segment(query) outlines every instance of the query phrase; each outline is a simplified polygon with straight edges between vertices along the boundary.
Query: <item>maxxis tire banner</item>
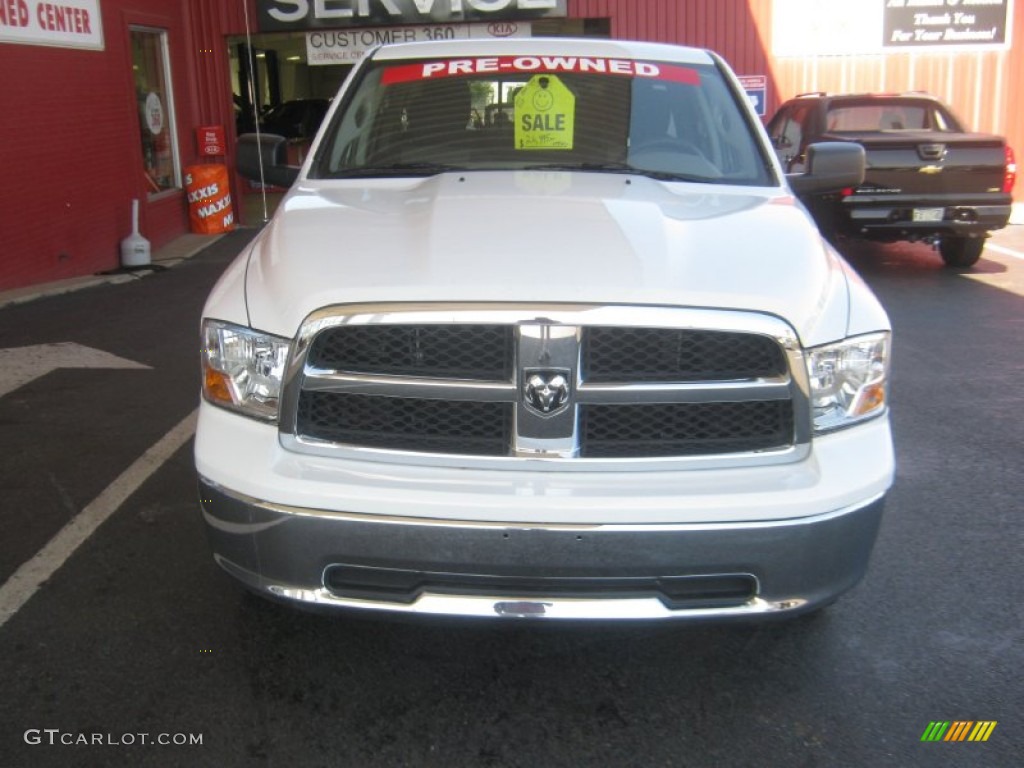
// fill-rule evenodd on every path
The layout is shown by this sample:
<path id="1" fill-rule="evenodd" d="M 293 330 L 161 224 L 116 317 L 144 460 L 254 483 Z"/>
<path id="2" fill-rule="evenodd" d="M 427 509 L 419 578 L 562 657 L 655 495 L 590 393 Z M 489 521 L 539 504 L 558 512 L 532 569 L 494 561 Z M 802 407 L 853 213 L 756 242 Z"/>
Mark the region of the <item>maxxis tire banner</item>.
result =
<path id="1" fill-rule="evenodd" d="M 222 164 L 191 165 L 185 169 L 186 192 L 189 206 L 189 216 L 191 232 L 199 234 L 219 234 L 231 231 L 236 227 L 230 192 L 228 171 L 226 166 Z"/>

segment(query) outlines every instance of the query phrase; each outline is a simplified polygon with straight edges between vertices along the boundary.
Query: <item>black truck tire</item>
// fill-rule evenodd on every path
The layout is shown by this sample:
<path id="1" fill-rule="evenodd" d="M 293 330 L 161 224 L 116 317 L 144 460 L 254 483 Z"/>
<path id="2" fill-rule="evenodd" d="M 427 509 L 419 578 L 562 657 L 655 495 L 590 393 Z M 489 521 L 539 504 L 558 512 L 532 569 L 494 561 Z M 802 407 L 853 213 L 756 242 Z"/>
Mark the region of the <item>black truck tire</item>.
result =
<path id="1" fill-rule="evenodd" d="M 941 239 L 939 246 L 940 254 L 946 266 L 953 268 L 967 268 L 976 264 L 980 257 L 984 248 L 985 237 L 950 237 Z"/>

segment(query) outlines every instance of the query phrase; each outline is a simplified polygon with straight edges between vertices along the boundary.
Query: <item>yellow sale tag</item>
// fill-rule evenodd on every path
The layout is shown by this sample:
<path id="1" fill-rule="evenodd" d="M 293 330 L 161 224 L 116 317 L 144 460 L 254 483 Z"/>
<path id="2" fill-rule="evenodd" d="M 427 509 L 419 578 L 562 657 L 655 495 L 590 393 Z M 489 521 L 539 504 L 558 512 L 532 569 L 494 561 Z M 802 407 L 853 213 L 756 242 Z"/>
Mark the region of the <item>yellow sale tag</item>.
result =
<path id="1" fill-rule="evenodd" d="M 558 149 L 573 149 L 574 136 L 575 96 L 555 75 L 537 74 L 517 94 L 515 98 L 515 144 L 517 149 L 529 150 Z"/>

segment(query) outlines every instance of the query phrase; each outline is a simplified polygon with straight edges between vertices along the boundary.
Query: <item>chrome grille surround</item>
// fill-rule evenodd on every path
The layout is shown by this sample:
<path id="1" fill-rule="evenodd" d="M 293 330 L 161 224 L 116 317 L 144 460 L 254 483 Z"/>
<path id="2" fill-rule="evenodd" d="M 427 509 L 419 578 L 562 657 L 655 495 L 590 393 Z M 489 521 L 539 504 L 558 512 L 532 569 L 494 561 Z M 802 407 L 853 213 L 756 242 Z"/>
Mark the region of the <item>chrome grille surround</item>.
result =
<path id="1" fill-rule="evenodd" d="M 692 469 L 777 464 L 798 461 L 809 454 L 811 430 L 807 375 L 802 349 L 794 330 L 780 318 L 762 313 L 666 307 L 567 304 L 366 304 L 332 306 L 313 312 L 301 326 L 287 371 L 281 403 L 280 438 L 285 449 L 307 455 L 425 465 L 463 466 L 468 468 L 579 471 Z M 299 409 L 304 393 L 333 393 L 339 395 L 500 404 L 512 406 L 511 427 L 506 455 L 460 453 L 449 446 L 439 450 L 412 440 L 401 449 L 357 442 L 337 442 L 340 433 L 328 429 L 331 440 L 302 433 Z M 374 326 L 446 326 L 511 327 L 511 375 L 502 379 L 449 378 L 420 368 L 411 375 L 396 374 L 393 365 L 387 373 L 356 372 L 324 367 L 323 355 L 310 356 L 319 335 L 334 329 Z M 728 404 L 762 403 L 783 413 L 786 422 L 778 425 L 785 438 L 760 448 L 706 453 L 656 451 L 651 455 L 629 451 L 620 456 L 587 456 L 581 423 L 584 408 L 595 406 L 650 406 L 691 411 Z M 736 334 L 769 340 L 778 352 L 778 370 L 761 376 L 699 380 L 681 374 L 677 380 L 660 369 L 655 381 L 588 381 L 584 360 L 585 335 L 590 328 L 662 329 L 686 332 Z M 570 406 L 546 415 L 524 403 L 524 375 L 544 371 L 568 372 Z"/>

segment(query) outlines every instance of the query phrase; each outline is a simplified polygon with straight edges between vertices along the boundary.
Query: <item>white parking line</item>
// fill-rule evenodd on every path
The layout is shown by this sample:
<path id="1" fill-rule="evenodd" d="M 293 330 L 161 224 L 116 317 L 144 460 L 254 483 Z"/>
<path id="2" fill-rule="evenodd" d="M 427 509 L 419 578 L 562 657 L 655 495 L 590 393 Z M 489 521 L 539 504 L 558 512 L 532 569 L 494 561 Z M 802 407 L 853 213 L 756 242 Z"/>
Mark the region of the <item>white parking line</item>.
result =
<path id="1" fill-rule="evenodd" d="M 987 250 L 991 250 L 1001 254 L 1024 260 L 1024 253 L 1002 246 L 989 243 L 986 243 L 985 247 Z"/>
<path id="2" fill-rule="evenodd" d="M 198 409 L 188 415 L 142 455 L 53 537 L 38 553 L 20 567 L 0 588 L 0 628 L 4 625 L 89 537 L 105 521 L 194 434 Z"/>

